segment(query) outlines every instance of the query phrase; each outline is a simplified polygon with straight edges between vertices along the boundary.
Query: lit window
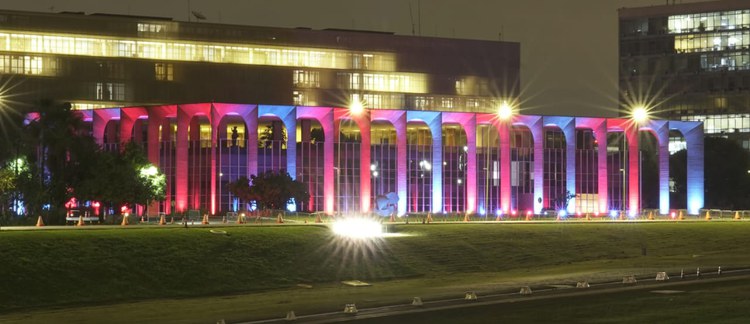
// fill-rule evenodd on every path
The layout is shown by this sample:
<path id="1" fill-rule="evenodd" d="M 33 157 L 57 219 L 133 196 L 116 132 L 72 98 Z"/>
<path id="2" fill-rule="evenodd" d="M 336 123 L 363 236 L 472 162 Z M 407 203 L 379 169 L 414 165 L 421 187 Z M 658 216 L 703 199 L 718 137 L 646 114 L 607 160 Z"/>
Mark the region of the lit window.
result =
<path id="1" fill-rule="evenodd" d="M 156 63 L 155 66 L 155 76 L 156 80 L 165 81 L 172 81 L 174 80 L 173 73 L 173 64 L 169 63 Z"/>

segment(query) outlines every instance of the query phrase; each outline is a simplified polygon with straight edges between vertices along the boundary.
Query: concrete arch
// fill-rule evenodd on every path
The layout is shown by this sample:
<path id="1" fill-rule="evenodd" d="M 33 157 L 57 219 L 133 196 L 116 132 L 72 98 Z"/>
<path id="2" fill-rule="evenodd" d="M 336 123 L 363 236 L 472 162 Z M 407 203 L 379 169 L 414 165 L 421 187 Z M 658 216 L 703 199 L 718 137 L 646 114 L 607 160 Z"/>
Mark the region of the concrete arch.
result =
<path id="1" fill-rule="evenodd" d="M 367 214 L 371 208 L 371 176 L 370 172 L 371 156 L 370 148 L 371 146 L 371 123 L 368 111 L 357 114 L 353 114 L 349 109 L 337 108 L 334 111 L 334 125 L 338 126 L 342 120 L 353 120 L 359 128 L 361 140 L 360 149 L 360 211 Z M 333 133 L 338 134 L 338 129 Z"/>
<path id="2" fill-rule="evenodd" d="M 607 149 L 607 124 L 605 118 L 575 117 L 576 128 L 585 128 L 593 130 L 594 136 L 597 140 L 597 168 L 598 180 L 597 178 L 598 203 L 599 207 L 598 212 L 605 215 L 609 210 L 608 201 L 608 188 Z"/>
<path id="3" fill-rule="evenodd" d="M 688 172 L 687 187 L 687 200 L 688 214 L 698 215 L 699 211 L 704 205 L 704 132 L 702 122 L 676 121 L 668 121 L 669 129 L 679 131 L 685 138 L 687 146 L 687 168 Z"/>
<path id="4" fill-rule="evenodd" d="M 395 129 L 397 142 L 397 154 L 399 158 L 397 162 L 397 193 L 399 197 L 397 214 L 400 216 L 406 215 L 407 209 L 407 170 L 406 157 L 407 153 L 406 144 L 406 140 L 407 112 L 395 110 L 372 110 L 370 113 L 370 121 L 386 121 L 391 123 Z"/>
<path id="5" fill-rule="evenodd" d="M 333 158 L 334 148 L 334 117 L 333 108 L 321 107 L 310 107 L 300 106 L 296 108 L 296 119 L 308 118 L 317 120 L 323 129 L 325 139 L 324 144 L 324 176 L 324 209 L 327 214 L 332 215 L 335 209 L 334 171 L 334 162 Z M 292 137 L 289 133 L 295 133 L 295 142 L 289 141 L 290 144 L 296 146 L 296 132 L 288 132 L 288 139 Z M 296 129 L 296 125 L 291 129 Z M 288 151 L 288 157 L 291 153 Z"/>
<path id="6" fill-rule="evenodd" d="M 443 206 L 442 159 L 442 125 L 441 112 L 429 111 L 407 111 L 407 122 L 411 122 L 420 121 L 425 123 L 431 131 L 432 140 L 432 213 L 443 213 Z"/>
<path id="7" fill-rule="evenodd" d="M 477 210 L 477 163 L 476 156 L 477 150 L 476 139 L 477 117 L 475 113 L 461 113 L 447 112 L 442 114 L 442 123 L 452 123 L 459 124 L 466 133 L 467 143 L 467 163 L 466 186 L 466 213 L 475 213 Z"/>
<path id="8" fill-rule="evenodd" d="M 543 120 L 542 116 L 523 115 L 515 115 L 512 119 L 512 125 L 519 125 L 527 127 L 531 132 L 532 137 L 534 144 L 534 162 L 533 166 L 534 174 L 534 198 L 533 196 L 534 213 L 539 215 L 542 211 L 544 195 L 543 190 L 543 157 L 544 152 L 543 145 Z M 501 178 L 507 177 L 507 198 L 510 203 L 510 159 L 506 158 L 503 162 L 504 169 L 501 165 Z M 508 138 L 508 147 L 507 152 L 509 158 L 510 152 L 510 142 Z M 510 128 L 507 128 L 508 134 L 505 136 L 509 136 Z M 501 145 L 503 145 L 503 141 L 501 138 Z"/>
<path id="9" fill-rule="evenodd" d="M 551 126 L 558 127 L 564 135 L 566 144 L 566 191 L 574 195 L 576 194 L 576 171 L 575 148 L 576 141 L 575 140 L 575 118 L 571 117 L 551 116 L 545 116 L 543 119 L 544 126 Z M 575 195 L 569 202 L 566 208 L 567 212 L 572 214 L 576 212 L 575 208 L 576 204 Z"/>

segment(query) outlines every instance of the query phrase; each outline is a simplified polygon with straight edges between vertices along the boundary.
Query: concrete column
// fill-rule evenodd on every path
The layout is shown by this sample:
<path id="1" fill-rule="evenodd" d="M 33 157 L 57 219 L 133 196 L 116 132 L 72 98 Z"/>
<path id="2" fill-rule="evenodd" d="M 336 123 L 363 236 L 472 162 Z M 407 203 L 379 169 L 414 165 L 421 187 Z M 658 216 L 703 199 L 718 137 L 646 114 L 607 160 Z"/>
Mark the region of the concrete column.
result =
<path id="1" fill-rule="evenodd" d="M 442 128 L 442 121 L 439 115 L 428 125 L 431 131 L 432 141 L 432 213 L 441 213 L 444 211 L 443 200 L 443 171 Z"/>
<path id="2" fill-rule="evenodd" d="M 576 125 L 575 118 L 571 117 L 564 117 L 550 116 L 548 117 L 544 117 L 544 124 L 548 125 L 552 124 L 559 127 L 564 134 L 566 145 L 566 191 L 574 195 L 576 194 L 576 138 L 575 133 Z M 577 213 L 575 195 L 568 203 L 565 210 L 569 213 L 572 214 Z"/>
<path id="3" fill-rule="evenodd" d="M 598 191 L 599 206 L 598 211 L 603 214 L 607 214 L 609 209 L 608 202 L 608 178 L 607 155 L 607 126 L 603 119 L 594 129 L 594 134 L 597 144 Z"/>
<path id="4" fill-rule="evenodd" d="M 510 138 L 512 126 L 511 121 L 499 121 L 496 125 L 499 134 L 500 148 L 500 202 L 503 214 L 508 215 L 511 211 L 511 143 Z"/>
<path id="5" fill-rule="evenodd" d="M 466 208 L 468 213 L 477 213 L 477 160 L 476 155 L 477 155 L 476 132 L 476 119 L 473 113 L 472 117 L 464 126 L 467 136 L 467 163 L 466 186 L 466 191 L 467 203 Z"/>
<path id="6" fill-rule="evenodd" d="M 397 138 L 397 154 L 398 158 L 397 165 L 397 187 L 399 199 L 398 204 L 398 215 L 401 216 L 406 215 L 407 211 L 407 178 L 408 174 L 407 163 L 407 130 L 406 113 L 404 112 L 394 120 L 392 120 L 393 126 L 395 127 Z"/>
<path id="7" fill-rule="evenodd" d="M 187 211 L 188 207 L 188 129 L 190 125 L 190 117 L 182 108 L 178 107 L 177 112 L 177 131 L 176 146 L 175 169 L 175 211 L 179 213 Z"/>
<path id="8" fill-rule="evenodd" d="M 685 138 L 687 146 L 687 197 L 688 213 L 694 215 L 699 214 L 700 209 L 704 207 L 704 131 L 702 122 L 669 121 L 669 128 L 679 130 Z"/>
<path id="9" fill-rule="evenodd" d="M 663 215 L 669 214 L 669 207 L 670 203 L 669 194 L 669 150 L 668 146 L 669 142 L 669 130 L 668 121 L 664 120 L 653 120 L 649 122 L 649 127 L 655 135 L 658 141 L 658 166 L 659 188 L 659 213 Z"/>
<path id="10" fill-rule="evenodd" d="M 258 109 L 256 105 L 244 108 L 249 110 L 244 115 L 244 120 L 247 127 L 246 131 L 247 141 L 247 171 L 246 175 L 249 180 L 251 175 L 258 175 Z"/>
<path id="11" fill-rule="evenodd" d="M 625 128 L 625 135 L 627 140 L 628 154 L 628 215 L 632 217 L 636 215 L 640 212 L 640 155 L 639 148 L 638 127 L 634 125 L 630 125 Z"/>
<path id="12" fill-rule="evenodd" d="M 371 175 L 370 171 L 371 159 L 371 125 L 368 117 L 363 118 L 356 118 L 356 120 L 360 129 L 361 138 L 360 151 L 360 208 L 362 213 L 369 213 L 371 205 Z"/>

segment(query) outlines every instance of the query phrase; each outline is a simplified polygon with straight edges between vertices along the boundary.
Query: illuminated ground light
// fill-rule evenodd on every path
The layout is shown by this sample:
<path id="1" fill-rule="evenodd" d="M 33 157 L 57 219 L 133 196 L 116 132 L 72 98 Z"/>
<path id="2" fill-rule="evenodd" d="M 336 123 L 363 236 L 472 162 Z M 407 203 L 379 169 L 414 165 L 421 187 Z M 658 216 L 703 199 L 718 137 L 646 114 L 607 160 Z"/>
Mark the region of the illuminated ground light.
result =
<path id="1" fill-rule="evenodd" d="M 374 220 L 365 218 L 354 217 L 352 218 L 344 218 L 333 223 L 331 229 L 336 235 L 353 239 L 364 239 L 380 237 L 383 235 L 382 224 Z"/>
<path id="2" fill-rule="evenodd" d="M 610 217 L 612 218 L 616 218 L 618 215 L 618 211 L 616 210 L 611 210 L 610 213 Z"/>
<path id="3" fill-rule="evenodd" d="M 559 210 L 558 212 L 558 216 L 561 218 L 566 218 L 567 216 L 567 211 L 565 210 Z"/>

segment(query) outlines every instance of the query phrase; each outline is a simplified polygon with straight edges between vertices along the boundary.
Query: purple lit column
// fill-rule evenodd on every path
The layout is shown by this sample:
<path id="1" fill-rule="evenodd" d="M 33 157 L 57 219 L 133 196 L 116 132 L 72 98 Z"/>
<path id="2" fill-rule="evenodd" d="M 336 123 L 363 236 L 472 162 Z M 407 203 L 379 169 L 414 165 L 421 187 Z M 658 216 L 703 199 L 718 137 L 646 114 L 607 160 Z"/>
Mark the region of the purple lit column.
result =
<path id="1" fill-rule="evenodd" d="M 648 126 L 655 135 L 658 141 L 658 163 L 659 193 L 659 213 L 664 215 L 669 213 L 669 150 L 668 146 L 669 142 L 669 132 L 668 121 L 664 120 L 650 120 Z"/>
<path id="2" fill-rule="evenodd" d="M 535 214 L 540 214 L 542 211 L 544 198 L 543 183 L 544 151 L 543 117 L 539 116 L 520 115 L 518 116 L 514 116 L 514 123 L 520 123 L 527 126 L 531 132 L 534 144 L 534 159 L 533 163 L 534 191 L 533 201 Z"/>
<path id="3" fill-rule="evenodd" d="M 500 149 L 500 199 L 502 211 L 505 215 L 510 213 L 511 199 L 511 150 L 510 135 L 512 127 L 510 121 L 499 121 L 496 125 L 499 133 Z"/>
<path id="4" fill-rule="evenodd" d="M 637 215 L 640 211 L 640 164 L 639 157 L 640 159 L 638 132 L 638 126 L 629 123 L 624 129 L 627 140 L 628 154 L 628 213 L 630 217 Z"/>
<path id="5" fill-rule="evenodd" d="M 566 194 L 569 193 L 574 195 L 566 207 L 567 212 L 572 214 L 576 212 L 576 202 L 575 198 L 576 190 L 576 155 L 575 146 L 576 148 L 575 131 L 576 124 L 574 117 L 562 117 L 548 116 L 543 118 L 545 126 L 552 124 L 559 127 L 565 136 L 566 148 Z"/>
<path id="6" fill-rule="evenodd" d="M 430 130 L 432 139 L 432 213 L 440 213 L 444 211 L 443 202 L 443 183 L 442 178 L 443 174 L 442 169 L 443 164 L 442 153 L 442 120 L 440 112 L 428 111 L 407 111 L 407 121 L 417 120 L 425 122 Z"/>
<path id="7" fill-rule="evenodd" d="M 467 153 L 466 182 L 466 213 L 475 213 L 477 210 L 477 183 L 476 160 L 476 114 L 472 113 L 455 113 L 443 112 L 443 123 L 459 123 L 465 132 L 467 137 Z"/>
<path id="8" fill-rule="evenodd" d="M 685 138 L 687 146 L 687 197 L 688 213 L 694 215 L 699 214 L 700 209 L 704 207 L 704 131 L 702 122 L 693 122 L 669 121 L 669 128 L 679 130 Z"/>
<path id="9" fill-rule="evenodd" d="M 187 204 L 188 188 L 188 130 L 190 122 L 190 115 L 185 112 L 183 108 L 180 105 L 177 110 L 177 131 L 176 146 L 175 169 L 175 211 L 179 213 L 187 211 L 188 206 Z"/>
<path id="10" fill-rule="evenodd" d="M 334 141 L 335 136 L 334 123 L 334 114 L 332 108 L 322 107 L 307 107 L 301 106 L 296 109 L 296 119 L 307 118 L 317 119 L 320 123 L 323 129 L 325 139 L 324 144 L 324 209 L 327 214 L 332 215 L 335 209 L 335 204 L 334 155 Z M 289 128 L 287 134 L 294 133 L 296 138 L 296 123 Z M 295 142 L 290 142 L 288 146 L 287 154 L 290 154 L 289 149 L 290 145 L 296 145 L 296 139 Z M 290 140 L 293 137 L 289 136 Z"/>
<path id="11" fill-rule="evenodd" d="M 605 214 L 609 211 L 608 198 L 608 177 L 607 154 L 607 125 L 605 119 L 601 119 L 596 126 L 592 127 L 594 129 L 594 133 L 597 143 L 597 149 L 598 197 L 599 201 L 598 212 Z"/>
<path id="12" fill-rule="evenodd" d="M 338 127 L 342 119 L 350 119 L 357 123 L 360 133 L 361 140 L 360 147 L 360 211 L 363 213 L 369 213 L 371 205 L 371 173 L 370 169 L 371 161 L 371 130 L 370 113 L 367 109 L 361 112 L 353 112 L 349 109 L 338 108 L 334 110 L 335 129 L 334 134 L 339 134 Z"/>

